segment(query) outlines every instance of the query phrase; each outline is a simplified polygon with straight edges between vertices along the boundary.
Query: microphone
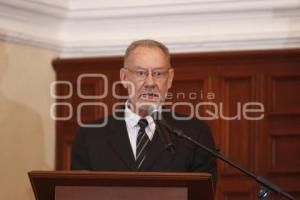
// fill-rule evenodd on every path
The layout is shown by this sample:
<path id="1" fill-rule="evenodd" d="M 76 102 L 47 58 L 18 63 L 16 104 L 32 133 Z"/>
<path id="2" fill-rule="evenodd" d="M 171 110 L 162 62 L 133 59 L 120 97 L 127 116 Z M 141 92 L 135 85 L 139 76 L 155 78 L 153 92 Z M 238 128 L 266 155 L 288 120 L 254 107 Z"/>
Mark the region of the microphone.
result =
<path id="1" fill-rule="evenodd" d="M 175 149 L 174 148 L 175 146 L 173 142 L 172 141 L 170 134 L 171 131 L 167 128 L 164 126 L 162 126 L 162 119 L 161 112 L 156 108 L 152 106 L 150 106 L 148 110 L 149 115 L 151 115 L 156 125 L 157 131 L 160 136 L 162 139 L 165 145 L 165 148 L 171 152 L 171 153 L 175 153 Z"/>
<path id="2" fill-rule="evenodd" d="M 172 133 L 179 137 L 186 139 L 197 146 L 204 150 L 210 154 L 228 164 L 232 167 L 237 169 L 256 181 L 256 182 L 260 184 L 260 190 L 258 196 L 260 200 L 266 200 L 270 195 L 271 191 L 272 191 L 280 195 L 281 195 L 290 200 L 295 200 L 295 198 L 289 194 L 285 192 L 278 186 L 272 183 L 272 182 L 261 176 L 259 176 L 248 170 L 242 167 L 238 164 L 230 160 L 221 154 L 219 152 L 217 149 L 212 149 L 200 143 L 184 133 L 183 131 L 168 124 L 161 115 L 161 118 L 160 123 L 165 127 Z"/>

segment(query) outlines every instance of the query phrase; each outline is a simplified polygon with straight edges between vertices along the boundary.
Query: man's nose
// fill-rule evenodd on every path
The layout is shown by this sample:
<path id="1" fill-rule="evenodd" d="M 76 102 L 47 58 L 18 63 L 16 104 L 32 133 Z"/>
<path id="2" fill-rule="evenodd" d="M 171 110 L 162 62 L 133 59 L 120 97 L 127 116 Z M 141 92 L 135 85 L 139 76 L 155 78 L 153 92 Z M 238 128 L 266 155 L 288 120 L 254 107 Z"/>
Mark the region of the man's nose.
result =
<path id="1" fill-rule="evenodd" d="M 152 75 L 152 73 L 149 73 L 145 80 L 145 85 L 150 86 L 154 86 L 155 85 L 155 81 Z"/>

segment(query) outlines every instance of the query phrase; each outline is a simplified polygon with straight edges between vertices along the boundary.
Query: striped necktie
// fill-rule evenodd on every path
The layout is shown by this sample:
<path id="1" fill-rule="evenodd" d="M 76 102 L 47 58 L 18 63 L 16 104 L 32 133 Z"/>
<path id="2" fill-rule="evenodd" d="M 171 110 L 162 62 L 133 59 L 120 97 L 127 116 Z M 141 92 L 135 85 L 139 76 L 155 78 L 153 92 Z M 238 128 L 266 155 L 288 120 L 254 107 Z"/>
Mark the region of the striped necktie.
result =
<path id="1" fill-rule="evenodd" d="M 146 133 L 145 129 L 148 125 L 148 121 L 145 119 L 140 119 L 138 123 L 138 124 L 140 127 L 137 137 L 136 146 L 136 163 L 137 169 L 141 169 L 140 168 L 146 157 L 148 149 L 150 142 L 150 141 Z"/>

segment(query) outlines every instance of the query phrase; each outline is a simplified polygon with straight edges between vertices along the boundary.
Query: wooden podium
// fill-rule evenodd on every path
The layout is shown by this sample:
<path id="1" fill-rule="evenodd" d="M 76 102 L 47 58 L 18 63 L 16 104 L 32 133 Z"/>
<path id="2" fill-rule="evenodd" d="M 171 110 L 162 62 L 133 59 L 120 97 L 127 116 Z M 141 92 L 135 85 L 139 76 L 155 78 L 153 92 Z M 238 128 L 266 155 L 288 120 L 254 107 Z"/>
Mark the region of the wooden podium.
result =
<path id="1" fill-rule="evenodd" d="M 28 173 L 37 200 L 214 200 L 214 194 L 212 184 L 211 175 L 206 173 L 173 173 L 151 172 L 98 172 L 76 171 L 33 171 Z"/>

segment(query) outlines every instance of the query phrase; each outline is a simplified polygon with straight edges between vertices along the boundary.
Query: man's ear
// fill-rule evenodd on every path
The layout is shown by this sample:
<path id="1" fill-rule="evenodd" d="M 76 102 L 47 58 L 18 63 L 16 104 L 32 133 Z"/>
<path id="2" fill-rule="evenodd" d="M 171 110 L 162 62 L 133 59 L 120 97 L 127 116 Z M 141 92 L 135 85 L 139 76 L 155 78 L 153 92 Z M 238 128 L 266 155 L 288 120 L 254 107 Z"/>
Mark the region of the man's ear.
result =
<path id="1" fill-rule="evenodd" d="M 122 82 L 122 84 L 124 88 L 128 88 L 127 78 L 126 69 L 125 68 L 121 68 L 120 71 L 120 79 Z"/>
<path id="2" fill-rule="evenodd" d="M 174 69 L 172 68 L 169 69 L 169 74 L 168 78 L 167 82 L 168 80 L 167 85 L 168 83 L 168 89 L 170 89 L 171 88 L 174 76 Z"/>

